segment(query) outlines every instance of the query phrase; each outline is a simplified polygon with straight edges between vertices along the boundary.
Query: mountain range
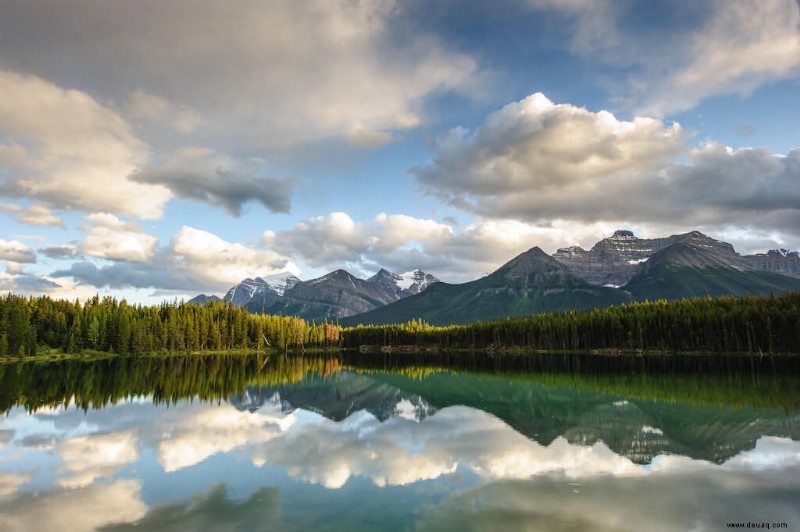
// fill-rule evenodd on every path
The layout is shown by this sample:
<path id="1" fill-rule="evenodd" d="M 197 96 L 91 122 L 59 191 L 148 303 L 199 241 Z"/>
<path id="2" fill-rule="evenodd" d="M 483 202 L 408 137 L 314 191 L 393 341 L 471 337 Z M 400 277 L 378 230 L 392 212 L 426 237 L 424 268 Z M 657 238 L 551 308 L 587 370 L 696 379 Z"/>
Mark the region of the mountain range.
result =
<path id="1" fill-rule="evenodd" d="M 434 324 L 460 323 L 553 311 L 602 307 L 639 300 L 678 299 L 685 297 L 780 293 L 800 289 L 800 252 L 775 249 L 764 254 L 741 256 L 731 244 L 711 238 L 697 231 L 662 238 L 641 239 L 628 230 L 620 230 L 586 250 L 576 246 L 558 249 L 552 256 L 535 247 L 519 255 L 490 274 L 467 283 L 449 284 L 419 270 L 399 275 L 383 269 L 368 279 L 360 279 L 341 269 L 316 279 L 302 281 L 290 274 L 245 280 L 231 288 L 223 299 L 254 312 L 299 316 L 305 319 L 337 321 L 344 325 L 395 323 L 420 318 Z M 214 297 L 202 295 L 189 302 L 201 304 Z"/>
<path id="2" fill-rule="evenodd" d="M 344 270 L 338 270 L 312 280 L 303 281 L 290 273 L 277 274 L 253 279 L 248 278 L 230 288 L 223 298 L 201 295 L 191 299 L 188 303 L 203 304 L 208 300 L 229 301 L 238 307 L 245 307 L 251 312 L 257 313 L 290 315 L 319 322 L 324 320 L 335 321 L 340 318 L 362 313 L 420 293 L 429 286 L 438 282 L 437 278 L 418 269 L 400 275 L 382 269 L 366 280 L 358 278 Z"/>

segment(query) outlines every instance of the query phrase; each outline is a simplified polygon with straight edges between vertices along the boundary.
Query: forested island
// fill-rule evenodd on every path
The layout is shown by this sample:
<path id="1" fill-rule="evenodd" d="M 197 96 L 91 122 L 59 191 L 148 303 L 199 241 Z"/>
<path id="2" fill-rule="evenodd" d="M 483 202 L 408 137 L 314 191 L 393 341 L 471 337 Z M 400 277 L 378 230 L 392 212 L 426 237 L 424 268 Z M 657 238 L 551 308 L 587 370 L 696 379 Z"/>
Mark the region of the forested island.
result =
<path id="1" fill-rule="evenodd" d="M 420 320 L 391 325 L 343 327 L 335 323 L 308 322 L 296 317 L 253 314 L 228 302 L 209 302 L 203 306 L 176 302 L 152 306 L 130 305 L 111 297 L 93 297 L 84 303 L 40 297 L 25 297 L 9 294 L 0 299 L 0 357 L 17 359 L 39 355 L 78 354 L 157 354 L 277 350 L 386 348 L 453 350 L 550 350 L 579 351 L 738 352 L 755 354 L 800 353 L 800 293 L 793 292 L 778 296 L 710 297 L 670 301 L 640 302 L 599 309 L 538 314 L 525 317 L 448 326 L 432 326 Z"/>

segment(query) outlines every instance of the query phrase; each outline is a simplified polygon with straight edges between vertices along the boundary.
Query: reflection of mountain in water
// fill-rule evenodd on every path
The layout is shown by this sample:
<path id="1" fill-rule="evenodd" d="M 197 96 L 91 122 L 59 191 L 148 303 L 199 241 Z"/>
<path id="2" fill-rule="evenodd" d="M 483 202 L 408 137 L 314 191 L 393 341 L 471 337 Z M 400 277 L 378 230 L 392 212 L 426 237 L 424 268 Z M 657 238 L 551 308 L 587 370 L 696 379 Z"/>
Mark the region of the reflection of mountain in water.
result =
<path id="1" fill-rule="evenodd" d="M 341 421 L 357 411 L 366 410 L 382 421 L 398 415 L 402 415 L 420 420 L 437 411 L 418 395 L 404 392 L 394 386 L 382 383 L 370 377 L 350 372 L 344 371 L 332 377 L 307 379 L 297 384 L 275 387 L 248 386 L 243 393 L 230 398 L 230 403 L 240 409 L 254 411 L 271 402 L 282 411 L 290 411 L 297 408 L 315 412 L 335 421 Z"/>
<path id="2" fill-rule="evenodd" d="M 562 435 L 571 443 L 590 445 L 602 440 L 615 452 L 637 463 L 649 463 L 657 454 L 670 453 L 721 463 L 743 451 L 753 449 L 758 438 L 765 435 L 800 439 L 800 414 L 788 415 L 784 412 L 660 402 L 635 399 L 583 389 L 491 376 L 436 374 L 420 381 L 389 373 L 361 374 L 343 372 L 334 378 L 317 378 L 279 387 L 249 387 L 240 396 L 231 398 L 231 403 L 239 408 L 253 411 L 269 401 L 279 401 L 283 411 L 299 408 L 316 412 L 338 422 L 360 410 L 366 410 L 382 421 L 393 416 L 410 413 L 397 405 L 410 405 L 414 418 L 420 419 L 448 406 L 463 405 L 483 410 L 496 416 L 524 435 L 546 446 Z"/>

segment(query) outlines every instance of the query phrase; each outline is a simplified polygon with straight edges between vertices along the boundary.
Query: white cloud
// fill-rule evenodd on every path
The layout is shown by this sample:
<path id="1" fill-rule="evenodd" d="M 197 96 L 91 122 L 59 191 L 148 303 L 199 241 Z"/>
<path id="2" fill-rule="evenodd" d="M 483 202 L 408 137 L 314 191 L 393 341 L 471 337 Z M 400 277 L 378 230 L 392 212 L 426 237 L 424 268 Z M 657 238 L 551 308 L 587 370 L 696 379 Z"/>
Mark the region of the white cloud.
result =
<path id="1" fill-rule="evenodd" d="M 209 232 L 185 226 L 172 238 L 168 252 L 169 267 L 174 276 L 184 278 L 198 286 L 210 286 L 216 288 L 226 288 L 246 278 L 287 271 L 298 274 L 297 267 L 284 257 L 272 251 L 259 250 L 243 244 L 228 242 Z"/>
<path id="2" fill-rule="evenodd" d="M 79 245 L 79 250 L 86 255 L 113 260 L 117 260 L 133 262 L 148 262 L 152 259 L 158 240 L 155 236 L 148 234 L 133 222 L 124 222 L 112 214 L 106 213 L 93 213 L 84 218 L 95 225 L 81 227 L 88 234 Z"/>
<path id="3" fill-rule="evenodd" d="M 380 214 L 368 221 L 356 221 L 342 211 L 301 221 L 291 230 L 278 232 L 266 231 L 262 239 L 262 244 L 284 255 L 299 258 L 311 266 L 329 270 L 345 267 L 352 268 L 364 275 L 372 275 L 380 266 L 399 273 L 419 268 L 449 282 L 465 282 L 492 271 L 518 254 L 537 245 L 553 253 L 559 246 L 576 245 L 591 246 L 601 237 L 611 234 L 623 224 L 615 221 L 586 224 L 560 220 L 541 225 L 508 219 L 479 219 L 456 230 L 452 226 L 429 219 L 422 219 L 400 214 Z"/>
<path id="4" fill-rule="evenodd" d="M 800 71 L 800 5 L 794 0 L 733 1 L 719 0 L 712 2 L 715 8 L 713 14 L 703 27 L 694 32 L 684 50 L 684 61 L 671 71 L 664 82 L 648 84 L 642 112 L 659 115 L 690 109 L 703 99 L 717 94 L 736 93 L 746 94 L 770 82 L 796 76 Z"/>
<path id="5" fill-rule="evenodd" d="M 461 128 L 455 128 L 440 138 L 435 146 L 434 159 L 429 165 L 411 170 L 426 191 L 459 206 L 492 216 L 518 215 L 522 203 L 527 204 L 527 219 L 548 218 L 548 213 L 538 213 L 542 206 L 549 203 L 553 194 L 583 197 L 612 188 L 622 193 L 628 181 L 659 169 L 684 149 L 686 136 L 678 124 L 667 126 L 658 120 L 638 117 L 631 121 L 621 121 L 607 111 L 593 112 L 567 104 L 554 104 L 540 92 L 490 114 L 482 125 L 471 135 Z"/>
<path id="6" fill-rule="evenodd" d="M 216 453 L 224 453 L 243 446 L 262 443 L 275 437 L 292 425 L 295 420 L 294 416 L 277 413 L 258 411 L 254 412 L 240 411 L 228 404 L 211 409 L 203 405 L 190 405 L 178 412 L 173 410 L 166 411 L 157 420 L 154 434 L 169 433 L 169 438 L 158 438 L 155 444 L 157 459 L 166 472 L 171 472 L 197 464 Z"/>
<path id="7" fill-rule="evenodd" d="M 0 472 L 0 497 L 4 497 L 16 493 L 20 486 L 30 481 L 35 477 L 37 472 L 35 469 L 31 471 L 15 472 Z"/>
<path id="8" fill-rule="evenodd" d="M 74 489 L 39 492 L 35 498 L 28 493 L 21 493 L 0 503 L 0 528 L 9 532 L 27 532 L 33 530 L 61 530 L 66 528 L 75 532 L 87 532 L 94 531 L 112 523 L 134 522 L 145 515 L 147 508 L 141 497 L 141 483 L 136 480 L 122 480 L 106 484 L 95 484 L 82 489 Z"/>
<path id="9" fill-rule="evenodd" d="M 494 416 L 468 407 L 447 407 L 418 422 L 395 416 L 383 422 L 365 411 L 356 412 L 340 423 L 324 419 L 300 426 L 262 444 L 253 451 L 256 461 L 264 457 L 269 463 L 282 466 L 294 477 L 333 489 L 340 488 L 353 476 L 368 478 L 377 486 L 404 485 L 453 473 L 458 468 L 469 470 L 486 479 L 522 479 L 537 475 L 558 472 L 570 478 L 584 478 L 599 475 L 642 475 L 642 467 L 614 453 L 603 443 L 587 446 L 569 444 L 564 438 L 558 438 L 546 447 L 523 436 Z"/>
<path id="10" fill-rule="evenodd" d="M 21 223 L 34 226 L 54 226 L 65 227 L 63 221 L 52 213 L 49 209 L 41 205 L 34 205 L 27 208 L 14 204 L 0 204 L 0 210 L 15 214 L 16 219 Z"/>
<path id="11" fill-rule="evenodd" d="M 16 240 L 8 241 L 0 239 L 0 260 L 6 260 L 21 263 L 35 263 L 37 259 L 35 251 L 28 246 Z"/>
<path id="12" fill-rule="evenodd" d="M 658 120 L 646 118 L 623 121 L 604 111 L 595 113 L 566 104 L 555 105 L 538 93 L 489 115 L 483 124 L 471 134 L 457 127 L 442 136 L 434 147 L 434 159 L 424 167 L 411 169 L 423 190 L 459 208 L 490 218 L 513 219 L 549 226 L 554 219 L 566 224 L 631 225 L 650 226 L 655 235 L 698 229 L 713 233 L 738 228 L 778 231 L 791 246 L 800 246 L 800 184 L 800 148 L 781 156 L 766 149 L 743 148 L 736 151 L 712 142 L 691 151 L 686 144 L 687 136 L 677 124 L 668 126 Z"/>
<path id="13" fill-rule="evenodd" d="M 66 90 L 38 77 L 0 70 L 0 134 L 26 148 L 26 161 L 11 170 L 11 176 L 0 187 L 2 194 L 40 200 L 65 208 L 106 211 L 133 215 L 145 218 L 158 218 L 170 194 L 166 189 L 132 182 L 126 178 L 139 165 L 147 160 L 147 147 L 133 133 L 129 125 L 111 110 L 102 106 L 86 93 L 76 90 Z"/>
<path id="14" fill-rule="evenodd" d="M 91 485 L 99 477 L 111 478 L 123 466 L 139 459 L 138 440 L 135 432 L 130 430 L 118 432 L 92 434 L 68 438 L 59 443 L 57 451 L 62 460 L 63 464 L 59 469 L 67 474 L 56 479 L 58 485 L 69 488 L 79 488 Z"/>

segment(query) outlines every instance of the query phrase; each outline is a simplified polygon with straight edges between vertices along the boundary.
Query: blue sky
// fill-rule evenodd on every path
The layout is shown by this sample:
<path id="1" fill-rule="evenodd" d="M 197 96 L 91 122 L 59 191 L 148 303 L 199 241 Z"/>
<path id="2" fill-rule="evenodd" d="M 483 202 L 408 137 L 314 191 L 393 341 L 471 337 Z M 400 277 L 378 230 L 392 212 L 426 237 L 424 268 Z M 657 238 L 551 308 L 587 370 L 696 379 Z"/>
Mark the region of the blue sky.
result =
<path id="1" fill-rule="evenodd" d="M 518 253 L 537 245 L 550 252 L 567 245 L 589 246 L 622 227 L 648 238 L 698 229 L 734 244 L 741 253 L 800 247 L 800 10 L 797 0 L 640 1 L 536 0 L 519 1 L 367 0 L 269 1 L 0 1 L 0 290 L 67 297 L 113 294 L 144 303 L 224 291 L 240 279 L 288 270 L 306 280 L 340 267 L 365 277 L 382 267 L 401 273 L 419 267 L 447 281 L 462 282 L 491 271 Z"/>

